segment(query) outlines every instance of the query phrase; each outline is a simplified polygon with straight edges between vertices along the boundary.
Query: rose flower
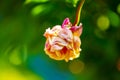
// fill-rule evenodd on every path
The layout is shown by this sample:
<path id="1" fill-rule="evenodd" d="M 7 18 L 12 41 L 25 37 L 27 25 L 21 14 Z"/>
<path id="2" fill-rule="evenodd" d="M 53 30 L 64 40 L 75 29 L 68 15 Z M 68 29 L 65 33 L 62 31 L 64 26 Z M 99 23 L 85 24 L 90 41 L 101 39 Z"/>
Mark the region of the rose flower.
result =
<path id="1" fill-rule="evenodd" d="M 58 25 L 54 26 L 51 30 L 50 28 L 46 29 L 46 33 L 45 31 L 44 35 L 46 38 L 45 48 L 44 49 L 46 54 L 51 58 L 57 60 L 65 60 L 67 62 L 70 60 L 72 60 L 79 57 L 80 55 L 81 47 L 80 49 L 81 43 L 81 42 L 80 38 L 79 38 L 82 32 L 82 26 L 81 22 L 79 26 L 77 26 L 80 20 L 80 16 L 81 10 L 85 0 L 82 0 L 78 7 L 76 15 L 76 18 L 74 24 L 70 24 L 72 23 L 70 22 L 69 18 L 67 18 L 63 21 L 62 25 Z"/>
<path id="2" fill-rule="evenodd" d="M 45 49 L 44 49 L 47 55 L 51 58 L 57 60 L 65 60 L 67 63 L 69 60 L 73 60 L 74 58 L 78 58 L 80 54 L 81 48 L 80 49 L 81 42 L 80 38 L 79 38 L 82 32 L 82 26 L 81 22 L 79 26 L 72 26 L 71 21 L 70 23 L 69 18 L 66 18 L 63 22 L 62 26 L 60 25 L 58 25 L 54 26 L 51 30 L 50 28 L 46 29 L 46 33 L 45 31 L 44 35 L 46 38 L 47 39 L 45 45 Z"/>

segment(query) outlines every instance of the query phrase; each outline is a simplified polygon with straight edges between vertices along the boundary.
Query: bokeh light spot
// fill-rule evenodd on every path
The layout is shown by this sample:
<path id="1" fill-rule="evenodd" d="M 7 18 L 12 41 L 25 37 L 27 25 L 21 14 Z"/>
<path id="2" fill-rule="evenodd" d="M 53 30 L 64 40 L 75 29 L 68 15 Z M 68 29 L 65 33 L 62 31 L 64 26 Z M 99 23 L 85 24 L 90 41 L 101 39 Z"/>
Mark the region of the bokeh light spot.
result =
<path id="1" fill-rule="evenodd" d="M 26 80 L 26 78 L 21 76 L 20 73 L 15 70 L 14 69 L 9 67 L 9 69 L 7 69 L 1 70 L 0 76 L 0 80 Z"/>
<path id="2" fill-rule="evenodd" d="M 73 0 L 73 6 L 76 7 L 76 3 L 77 4 L 79 0 Z"/>
<path id="3" fill-rule="evenodd" d="M 120 15 L 120 4 L 119 3 L 117 7 L 117 11 Z"/>
<path id="4" fill-rule="evenodd" d="M 38 76 L 31 72 L 30 71 L 24 70 L 20 72 L 19 70 L 12 66 L 8 64 L 7 65 L 5 61 L 3 66 L 2 64 L 2 68 L 0 65 L 0 72 L 1 70 L 0 75 L 0 80 L 42 80 L 44 79 L 40 76 Z"/>
<path id="5" fill-rule="evenodd" d="M 84 63 L 82 61 L 78 60 L 74 60 L 70 62 L 72 63 L 69 64 L 69 70 L 74 74 L 79 74 L 84 68 Z"/>
<path id="6" fill-rule="evenodd" d="M 104 30 L 103 31 L 108 29 L 110 24 L 109 20 L 107 16 L 102 15 L 102 16 L 99 17 L 97 21 L 97 25 L 100 30 Z"/>
<path id="7" fill-rule="evenodd" d="M 34 7 L 31 12 L 33 16 L 35 16 L 43 12 L 45 8 L 45 5 L 39 5 L 35 7 Z"/>
<path id="8" fill-rule="evenodd" d="M 120 59 L 118 59 L 117 64 L 117 68 L 119 72 L 120 70 Z"/>
<path id="9" fill-rule="evenodd" d="M 120 18 L 119 17 L 115 12 L 109 11 L 108 14 L 108 16 L 110 20 L 110 24 L 115 27 L 119 27 L 120 22 Z"/>
<path id="10" fill-rule="evenodd" d="M 15 65 L 20 65 L 22 63 L 22 59 L 21 61 L 19 54 L 19 50 L 18 49 L 14 49 L 11 53 L 9 57 L 10 64 L 11 63 Z"/>

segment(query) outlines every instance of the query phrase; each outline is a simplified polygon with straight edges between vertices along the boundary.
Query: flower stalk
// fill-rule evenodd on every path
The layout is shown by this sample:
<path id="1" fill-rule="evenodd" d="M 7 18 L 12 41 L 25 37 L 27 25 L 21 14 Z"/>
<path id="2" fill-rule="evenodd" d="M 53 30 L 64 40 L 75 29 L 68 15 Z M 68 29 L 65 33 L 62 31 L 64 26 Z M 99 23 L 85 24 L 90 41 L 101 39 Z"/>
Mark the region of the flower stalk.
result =
<path id="1" fill-rule="evenodd" d="M 82 0 L 79 5 L 77 9 L 75 21 L 73 24 L 73 26 L 77 26 L 78 25 L 80 21 L 80 17 L 82 8 L 85 1 L 86 0 Z"/>

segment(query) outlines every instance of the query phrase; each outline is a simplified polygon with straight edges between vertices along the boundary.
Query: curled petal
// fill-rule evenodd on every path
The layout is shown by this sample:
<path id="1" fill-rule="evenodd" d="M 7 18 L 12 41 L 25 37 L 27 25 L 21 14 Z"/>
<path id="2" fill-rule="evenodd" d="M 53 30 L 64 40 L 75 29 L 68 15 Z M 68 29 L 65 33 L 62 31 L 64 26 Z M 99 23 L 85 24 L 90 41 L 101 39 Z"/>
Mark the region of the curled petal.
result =
<path id="1" fill-rule="evenodd" d="M 52 42 L 51 46 L 52 45 L 56 45 L 67 46 L 68 44 L 66 41 L 58 37 L 53 37 Z"/>
<path id="2" fill-rule="evenodd" d="M 79 38 L 80 37 L 74 36 L 73 45 L 74 45 L 74 49 L 81 51 L 80 50 L 80 48 L 81 42 Z"/>
<path id="3" fill-rule="evenodd" d="M 69 42 L 72 42 L 73 38 L 73 34 L 72 34 L 71 30 L 67 29 L 62 29 L 58 34 L 59 37 Z"/>
<path id="4" fill-rule="evenodd" d="M 62 28 L 71 27 L 72 25 L 69 19 L 70 18 L 67 18 L 63 21 Z"/>
<path id="5" fill-rule="evenodd" d="M 73 26 L 69 29 L 75 34 L 73 35 L 80 36 L 82 33 L 82 24 L 81 22 L 79 26 Z"/>
<path id="6" fill-rule="evenodd" d="M 64 40 L 58 37 L 55 37 L 53 38 L 51 44 L 52 42 L 50 51 L 54 52 L 57 51 L 62 50 L 63 47 L 68 45 L 68 43 Z"/>
<path id="7" fill-rule="evenodd" d="M 60 25 L 57 25 L 53 27 L 52 30 L 54 33 L 55 34 L 56 34 L 62 29 Z"/>
<path id="8" fill-rule="evenodd" d="M 50 51 L 53 52 L 61 50 L 63 47 L 64 46 L 58 45 L 52 45 Z"/>
<path id="9" fill-rule="evenodd" d="M 45 49 L 50 49 L 51 47 L 51 46 L 48 40 L 47 40 L 45 44 Z"/>
<path id="10" fill-rule="evenodd" d="M 44 33 L 44 35 L 47 39 L 48 37 L 53 35 L 55 33 L 49 29 L 51 28 L 49 28 L 45 30 L 47 31 Z"/>
<path id="11" fill-rule="evenodd" d="M 51 58 L 57 60 L 63 60 L 65 56 L 66 55 L 62 55 L 61 52 L 57 51 L 55 52 L 51 52 L 48 50 L 46 50 L 46 54 Z"/>
<path id="12" fill-rule="evenodd" d="M 56 36 L 61 29 L 62 29 L 60 25 L 58 25 L 54 26 L 51 30 L 50 28 L 46 29 L 46 33 L 45 31 L 44 35 L 46 38 L 54 36 Z"/>

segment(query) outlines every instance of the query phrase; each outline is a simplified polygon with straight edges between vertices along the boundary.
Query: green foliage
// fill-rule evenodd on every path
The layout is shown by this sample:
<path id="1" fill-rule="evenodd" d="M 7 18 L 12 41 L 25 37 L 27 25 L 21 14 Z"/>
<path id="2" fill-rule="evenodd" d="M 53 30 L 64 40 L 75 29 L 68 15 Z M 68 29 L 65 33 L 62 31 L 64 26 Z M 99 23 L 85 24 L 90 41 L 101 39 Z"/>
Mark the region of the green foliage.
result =
<path id="1" fill-rule="evenodd" d="M 31 12 L 33 16 L 39 15 L 40 14 L 44 14 L 48 12 L 49 12 L 49 11 L 52 7 L 52 5 L 47 5 L 43 4 L 41 5 L 35 6 L 32 10 Z"/>
<path id="2" fill-rule="evenodd" d="M 76 7 L 79 0 L 66 0 L 67 3 L 71 3 L 74 7 Z"/>
<path id="3" fill-rule="evenodd" d="M 32 2 L 41 3 L 48 2 L 50 0 L 25 0 L 25 4 L 31 3 Z"/>
<path id="4" fill-rule="evenodd" d="M 32 10 L 32 15 L 37 15 L 43 12 L 44 10 L 45 12 L 45 7 L 46 9 L 45 5 L 41 5 L 34 7 Z"/>

